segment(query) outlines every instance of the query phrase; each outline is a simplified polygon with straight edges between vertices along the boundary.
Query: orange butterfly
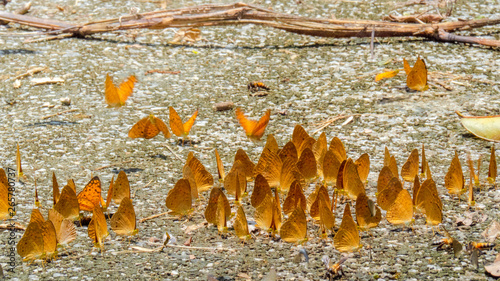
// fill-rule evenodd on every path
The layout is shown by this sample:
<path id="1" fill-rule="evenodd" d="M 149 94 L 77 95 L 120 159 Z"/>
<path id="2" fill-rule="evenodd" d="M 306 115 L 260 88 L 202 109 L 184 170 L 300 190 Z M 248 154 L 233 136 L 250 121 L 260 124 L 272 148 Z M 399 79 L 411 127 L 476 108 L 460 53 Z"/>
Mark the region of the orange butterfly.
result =
<path id="1" fill-rule="evenodd" d="M 129 96 L 131 96 L 133 91 L 134 85 L 137 80 L 134 75 L 129 76 L 128 79 L 121 83 L 119 87 L 116 87 L 112 81 L 112 78 L 107 73 L 105 84 L 105 100 L 108 105 L 112 107 L 119 107 L 124 105 Z"/>
<path id="2" fill-rule="evenodd" d="M 80 210 L 87 211 L 93 211 L 94 208 L 100 204 L 101 200 L 101 183 L 98 177 L 96 176 L 90 180 L 90 181 L 85 187 L 77 196 L 80 208 Z"/>
<path id="3" fill-rule="evenodd" d="M 248 138 L 252 140 L 258 140 L 262 137 L 267 126 L 269 122 L 270 118 L 271 111 L 267 110 L 263 117 L 261 117 L 259 121 L 250 120 L 246 118 L 243 112 L 238 108 L 236 108 L 236 116 L 240 124 L 244 129 Z"/>
<path id="4" fill-rule="evenodd" d="M 151 139 L 157 135 L 161 132 L 163 133 L 165 138 L 170 138 L 171 134 L 166 125 L 162 120 L 156 117 L 152 114 L 148 115 L 150 116 L 144 118 L 140 120 L 133 126 L 129 132 L 128 136 L 131 138 L 140 138 Z"/>
<path id="5" fill-rule="evenodd" d="M 424 60 L 419 57 L 418 58 L 413 68 L 410 67 L 408 62 L 404 58 L 404 69 L 407 75 L 407 85 L 410 89 L 420 91 L 426 91 L 429 87 L 427 83 L 427 69 Z"/>
<path id="6" fill-rule="evenodd" d="M 186 138 L 190 131 L 197 117 L 198 113 L 198 109 L 196 110 L 187 122 L 183 123 L 182 120 L 178 114 L 173 107 L 169 107 L 170 115 L 170 126 L 172 131 L 176 136 Z"/>

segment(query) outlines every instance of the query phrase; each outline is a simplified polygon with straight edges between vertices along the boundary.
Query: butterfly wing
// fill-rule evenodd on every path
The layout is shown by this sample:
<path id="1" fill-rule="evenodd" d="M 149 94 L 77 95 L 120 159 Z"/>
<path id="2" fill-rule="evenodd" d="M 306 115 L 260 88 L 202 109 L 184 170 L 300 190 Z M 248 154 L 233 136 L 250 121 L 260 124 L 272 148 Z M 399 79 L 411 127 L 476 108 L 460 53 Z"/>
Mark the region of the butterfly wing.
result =
<path id="1" fill-rule="evenodd" d="M 114 84 L 109 74 L 106 75 L 105 86 L 105 99 L 106 103 L 110 106 L 120 106 L 120 98 L 118 92 L 118 90 Z"/>
<path id="2" fill-rule="evenodd" d="M 271 110 L 267 110 L 266 112 L 255 125 L 252 131 L 251 136 L 253 138 L 257 140 L 260 140 L 263 135 L 268 124 L 270 120 L 270 118 Z"/>
<path id="3" fill-rule="evenodd" d="M 134 85 L 137 81 L 136 76 L 132 75 L 128 77 L 128 79 L 122 82 L 117 90 L 118 95 L 120 104 L 120 106 L 125 105 L 125 103 L 129 96 L 131 96 L 133 92 Z"/>
<path id="4" fill-rule="evenodd" d="M 179 137 L 184 135 L 184 126 L 180 117 L 173 107 L 169 107 L 169 119 L 170 127 L 172 131 L 175 135 Z"/>
<path id="5" fill-rule="evenodd" d="M 252 137 L 253 135 L 254 130 L 256 127 L 258 122 L 253 120 L 250 120 L 246 118 L 243 112 L 240 108 L 236 108 L 235 112 L 236 114 L 236 116 L 240 124 L 243 128 L 244 129 L 247 136 L 248 137 Z"/>
<path id="6" fill-rule="evenodd" d="M 100 206 L 101 198 L 101 183 L 98 177 L 96 176 L 92 178 L 82 191 L 78 194 L 77 198 L 80 206 L 80 210 L 87 211 L 92 211 L 96 206 Z"/>
<path id="7" fill-rule="evenodd" d="M 156 117 L 154 117 L 155 124 L 157 129 L 161 132 L 163 133 L 165 138 L 170 138 L 171 136 L 171 134 L 166 124 L 160 119 Z"/>
<path id="8" fill-rule="evenodd" d="M 407 73 L 407 85 L 410 89 L 420 91 L 424 91 L 428 89 L 429 88 L 427 84 L 427 69 L 424 61 L 420 58 L 418 58 L 417 61 L 412 69 L 408 75 Z"/>
<path id="9" fill-rule="evenodd" d="M 137 234 L 136 227 L 136 217 L 133 205 L 131 200 L 127 196 L 121 200 L 120 205 L 116 213 L 112 217 L 110 222 L 111 228 L 117 235 L 124 236 L 131 236 Z"/>
<path id="10" fill-rule="evenodd" d="M 71 220 L 75 220 L 79 218 L 79 202 L 76 194 L 73 189 L 69 186 L 65 186 L 61 192 L 61 195 L 57 203 L 53 208 L 64 216 L 63 217 Z"/>
<path id="11" fill-rule="evenodd" d="M 198 108 L 193 114 L 188 121 L 183 124 L 184 137 L 185 135 L 186 137 L 189 133 L 192 127 L 193 126 L 198 114 Z"/>
<path id="12" fill-rule="evenodd" d="M 117 205 L 121 205 L 121 201 L 126 198 L 130 198 L 130 185 L 126 174 L 123 170 L 119 172 L 117 179 L 113 184 L 113 187 L 112 198 Z"/>

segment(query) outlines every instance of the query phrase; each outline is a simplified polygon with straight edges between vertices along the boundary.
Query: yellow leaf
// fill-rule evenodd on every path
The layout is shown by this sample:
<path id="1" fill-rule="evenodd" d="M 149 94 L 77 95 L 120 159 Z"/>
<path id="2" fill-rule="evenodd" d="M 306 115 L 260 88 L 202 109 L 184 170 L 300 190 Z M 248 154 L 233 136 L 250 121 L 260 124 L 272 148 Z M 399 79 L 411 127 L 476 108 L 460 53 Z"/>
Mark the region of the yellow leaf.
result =
<path id="1" fill-rule="evenodd" d="M 455 111 L 460 118 L 461 123 L 465 128 L 469 132 L 480 138 L 490 141 L 500 142 L 500 115 L 492 116 L 466 116 L 462 115 L 459 111 Z"/>
<path id="2" fill-rule="evenodd" d="M 400 70 L 398 68 L 397 70 L 393 70 L 381 73 L 376 75 L 375 80 L 375 82 L 377 82 L 383 79 L 387 79 L 391 78 L 395 76 L 399 73 Z"/>

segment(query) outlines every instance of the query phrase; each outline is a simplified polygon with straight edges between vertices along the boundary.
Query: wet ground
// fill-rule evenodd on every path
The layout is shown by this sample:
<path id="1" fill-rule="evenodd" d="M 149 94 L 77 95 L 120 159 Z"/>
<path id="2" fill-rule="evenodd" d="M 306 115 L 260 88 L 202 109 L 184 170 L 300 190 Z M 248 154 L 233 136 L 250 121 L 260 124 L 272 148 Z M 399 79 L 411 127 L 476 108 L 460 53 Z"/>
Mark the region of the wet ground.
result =
<path id="1" fill-rule="evenodd" d="M 182 167 L 189 151 L 193 152 L 216 178 L 214 148 L 218 149 L 228 170 L 236 150 L 242 147 L 255 163 L 265 143 L 249 142 L 237 121 L 233 111 L 217 112 L 212 109 L 213 103 L 231 100 L 252 118 L 260 117 L 268 108 L 273 111 L 266 133 L 273 133 L 281 146 L 288 141 L 296 124 L 301 124 L 312 134 L 317 123 L 340 114 L 364 114 L 345 126 L 342 119 L 320 131 L 326 133 L 328 141 L 337 135 L 344 143 L 351 158 L 369 152 L 371 164 L 367 193 L 374 197 L 385 145 L 395 155 L 400 168 L 412 149 L 425 145 L 427 157 L 444 205 L 444 226 L 462 242 L 484 240 L 480 233 L 499 216 L 500 189 L 486 188 L 476 195 L 476 215 L 486 219 L 470 227 L 457 227 L 456 220 L 469 209 L 465 202 L 450 198 L 442 183 L 455 150 L 459 153 L 465 170 L 465 153 L 469 150 L 474 159 L 484 155 L 480 178 L 485 182 L 490 143 L 473 137 L 462 128 L 454 111 L 459 110 L 470 115 L 498 115 L 500 88 L 500 58 L 498 50 L 485 47 L 443 43 L 411 38 L 377 38 L 372 56 L 369 39 L 328 39 L 296 35 L 264 27 L 248 26 L 202 28 L 204 40 L 188 45 L 170 45 L 175 30 L 136 30 L 98 35 L 84 39 L 71 39 L 25 44 L 26 37 L 17 35 L 30 31 L 17 26 L 0 28 L 0 147 L 0 166 L 15 168 L 15 144 L 20 143 L 24 171 L 28 178 L 16 191 L 17 210 L 16 221 L 26 226 L 33 203 L 35 177 L 44 211 L 52 206 L 51 173 L 55 171 L 60 182 L 74 178 L 79 192 L 94 174 L 101 178 L 105 194 L 111 178 L 121 169 L 127 172 L 135 196 L 134 203 L 138 219 L 167 211 L 164 197 L 182 175 Z M 181 246 L 192 235 L 192 246 L 214 248 L 210 250 L 167 248 L 163 253 L 125 253 L 130 242 L 112 235 L 106 242 L 104 256 L 93 250 L 86 228 L 79 228 L 77 241 L 56 260 L 49 263 L 22 264 L 18 255 L 14 274 L 7 273 L 9 278 L 93 280 L 105 278 L 124 279 L 205 279 L 211 274 L 224 280 L 260 279 L 275 267 L 279 280 L 320 280 L 326 274 L 320 258 L 325 254 L 336 260 L 342 256 L 333 248 L 331 236 L 325 241 L 318 239 L 318 226 L 309 221 L 309 241 L 302 246 L 309 254 L 310 262 L 297 262 L 295 256 L 301 247 L 259 236 L 243 246 L 236 237 L 221 238 L 214 226 L 204 225 L 202 200 L 190 221 L 162 217 L 139 224 L 139 234 L 131 240 L 130 246 L 157 247 L 148 243 L 152 237 L 161 239 L 167 230 Z M 467 253 L 456 259 L 451 252 L 437 252 L 430 242 L 440 239 L 418 218 L 412 231 L 398 231 L 384 219 L 380 226 L 362 237 L 365 248 L 344 264 L 345 279 L 458 280 L 487 280 L 483 266 L 493 261 L 498 250 L 485 251 L 479 258 L 479 269 L 472 267 Z M 330 17 L 358 19 L 377 19 L 389 13 L 410 14 L 435 10 L 428 6 L 395 7 L 400 2 L 388 1 L 259 1 L 253 3 L 284 12 L 313 17 Z M 133 6 L 145 11 L 159 9 L 159 3 L 126 1 L 46 1 L 34 3 L 30 15 L 79 22 L 126 15 Z M 187 118 L 198 108 L 200 112 L 189 138 L 198 144 L 179 147 L 176 136 L 166 140 L 161 136 L 148 140 L 127 138 L 128 131 L 135 122 L 151 113 L 168 121 L 168 106 L 174 106 L 181 117 Z M 412 65 L 418 55 L 425 59 L 430 75 L 430 90 L 419 93 L 406 92 L 404 74 L 384 82 L 374 82 L 374 76 L 386 69 L 402 68 L 402 59 L 407 57 Z M 104 79 L 109 72 L 117 83 L 134 73 L 138 79 L 133 95 L 121 109 L 108 108 L 104 101 Z M 458 1 L 450 20 L 499 17 L 500 1 Z M 251 97 L 245 85 L 254 80 L 263 81 L 272 89 L 266 97 Z M 486 27 L 461 34 L 500 39 L 499 27 Z M 46 67 L 45 71 L 23 79 L 19 88 L 14 87 L 14 77 L 34 67 Z M 32 86 L 30 79 L 59 76 L 65 80 L 62 84 Z M 206 3 L 198 1 L 175 1 L 166 7 L 175 8 Z M 2 253 L 7 251 L 8 231 L 0 232 Z M 151 69 L 181 71 L 177 74 L 144 74 Z M 12 11 L 25 4 L 15 0 L 4 9 Z M 245 210 L 250 222 L 254 210 L 246 201 Z M 43 117 L 70 109 L 77 111 L 47 118 Z M 71 106 L 61 105 L 60 98 L 71 98 Z M 9 269 L 6 258 L 0 258 L 4 270 Z M 183 160 L 177 159 L 167 146 Z M 235 249 L 227 252 L 216 248 Z M 337 225 L 342 217 L 338 211 Z M 202 227 L 190 231 L 193 225 Z"/>

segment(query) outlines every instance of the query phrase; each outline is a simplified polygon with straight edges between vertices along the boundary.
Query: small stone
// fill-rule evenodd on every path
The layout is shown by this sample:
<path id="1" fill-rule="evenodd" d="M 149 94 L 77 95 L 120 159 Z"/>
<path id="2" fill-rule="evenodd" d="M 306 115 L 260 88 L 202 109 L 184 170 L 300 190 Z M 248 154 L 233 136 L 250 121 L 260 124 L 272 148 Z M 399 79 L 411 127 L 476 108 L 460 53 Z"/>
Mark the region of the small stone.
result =
<path id="1" fill-rule="evenodd" d="M 65 98 L 61 98 L 60 101 L 62 105 L 67 106 L 71 105 L 71 99 L 68 97 L 63 97 Z"/>

